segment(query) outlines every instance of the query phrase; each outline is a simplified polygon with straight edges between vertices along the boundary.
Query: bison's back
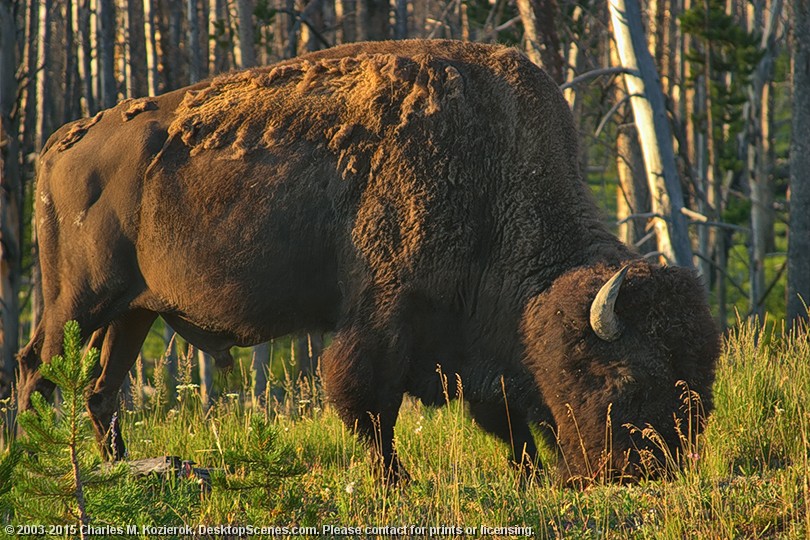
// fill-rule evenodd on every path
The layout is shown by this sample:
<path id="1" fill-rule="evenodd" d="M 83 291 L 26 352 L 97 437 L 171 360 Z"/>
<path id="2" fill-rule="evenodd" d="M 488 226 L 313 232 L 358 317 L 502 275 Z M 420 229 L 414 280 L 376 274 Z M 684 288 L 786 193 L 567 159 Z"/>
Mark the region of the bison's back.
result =
<path id="1" fill-rule="evenodd" d="M 488 319 L 497 311 L 516 313 L 527 292 L 557 275 L 561 260 L 568 264 L 588 251 L 570 240 L 604 232 L 592 205 L 579 178 L 575 133 L 568 109 L 553 81 L 517 51 L 503 47 L 444 41 L 351 44 L 268 67 L 230 74 L 164 96 L 122 104 L 60 139 L 45 157 L 68 164 L 85 193 L 78 198 L 64 181 L 65 170 L 43 183 L 78 216 L 85 207 L 113 225 L 110 233 L 129 250 L 126 257 L 149 293 L 146 308 L 174 312 L 205 327 L 257 338 L 307 325 L 310 318 L 333 324 L 343 306 L 363 295 L 381 295 L 384 305 L 407 293 L 432 309 L 491 307 L 479 315 Z M 256 321 L 280 321 L 266 332 L 254 326 Z M 98 194 L 109 203 L 93 206 Z"/>

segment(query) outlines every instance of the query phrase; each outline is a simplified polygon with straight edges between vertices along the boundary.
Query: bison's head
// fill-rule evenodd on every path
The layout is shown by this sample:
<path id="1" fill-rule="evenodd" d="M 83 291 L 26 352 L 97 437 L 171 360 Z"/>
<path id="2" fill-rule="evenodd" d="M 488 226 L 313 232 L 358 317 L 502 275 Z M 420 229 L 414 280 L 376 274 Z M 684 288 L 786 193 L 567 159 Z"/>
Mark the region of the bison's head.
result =
<path id="1" fill-rule="evenodd" d="M 527 304 L 523 326 L 528 362 L 556 424 L 561 454 L 561 471 L 566 478 L 633 478 L 662 471 L 661 464 L 677 463 L 688 447 L 687 441 L 701 428 L 702 417 L 712 406 L 711 386 L 719 350 L 719 336 L 708 307 L 703 288 L 692 270 L 674 267 L 659 267 L 643 261 L 634 261 L 624 268 L 600 266 L 578 268 L 559 277 L 549 289 Z M 687 400 L 686 390 L 698 393 L 701 401 Z"/>

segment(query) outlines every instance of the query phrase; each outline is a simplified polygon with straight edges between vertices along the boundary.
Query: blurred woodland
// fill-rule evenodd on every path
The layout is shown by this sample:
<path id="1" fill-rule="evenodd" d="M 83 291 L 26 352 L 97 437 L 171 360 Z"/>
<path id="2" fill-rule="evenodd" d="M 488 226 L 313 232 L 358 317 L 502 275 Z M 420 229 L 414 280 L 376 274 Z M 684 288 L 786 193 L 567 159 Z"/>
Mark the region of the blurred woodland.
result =
<path id="1" fill-rule="evenodd" d="M 27 340 L 41 310 L 32 201 L 38 153 L 54 129 L 76 118 L 91 116 L 125 98 L 160 94 L 230 70 L 273 63 L 302 53 L 352 41 L 416 38 L 442 38 L 503 43 L 520 47 L 560 84 L 580 129 L 582 169 L 619 236 L 642 253 L 675 264 L 693 264 L 704 277 L 719 322 L 732 325 L 736 316 L 792 320 L 807 313 L 802 299 L 810 296 L 810 0 L 425 0 L 0 0 L 0 259 L 0 363 L 5 381 L 13 381 L 14 355 Z M 317 357 L 318 336 L 294 338 L 301 359 Z M 267 348 L 258 350 L 256 356 L 267 359 Z"/>

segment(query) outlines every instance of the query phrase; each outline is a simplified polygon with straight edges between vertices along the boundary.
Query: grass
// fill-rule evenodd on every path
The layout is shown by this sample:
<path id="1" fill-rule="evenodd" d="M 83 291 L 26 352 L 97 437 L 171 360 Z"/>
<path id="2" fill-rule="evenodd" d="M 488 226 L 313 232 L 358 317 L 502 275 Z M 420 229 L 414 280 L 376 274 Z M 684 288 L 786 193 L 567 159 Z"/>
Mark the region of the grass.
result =
<path id="1" fill-rule="evenodd" d="M 191 479 L 125 478 L 112 485 L 86 488 L 87 508 L 93 527 L 137 525 L 139 537 L 151 537 L 155 531 L 140 526 L 237 526 L 278 527 L 265 532 L 299 532 L 295 527 L 310 527 L 328 537 L 348 533 L 347 537 L 390 536 L 391 530 L 415 536 L 515 538 L 805 538 L 810 534 L 810 465 L 807 460 L 810 431 L 810 343 L 806 332 L 759 335 L 752 324 L 739 323 L 726 342 L 715 385 L 716 409 L 700 442 L 696 465 L 687 467 L 670 482 L 647 482 L 633 486 L 600 485 L 581 491 L 558 487 L 554 473 L 544 473 L 526 484 L 506 465 L 507 447 L 477 428 L 460 402 L 434 410 L 406 398 L 397 427 L 398 449 L 413 480 L 403 487 L 387 489 L 374 479 L 366 449 L 342 424 L 315 384 L 287 382 L 286 397 L 263 404 L 249 396 L 250 377 L 238 373 L 230 378 L 231 387 L 206 411 L 193 382 L 180 387 L 174 403 L 136 398 L 136 407 L 121 414 L 131 459 L 174 454 L 215 470 L 212 490 L 205 492 Z M 25 525 L 14 513 L 15 500 L 3 503 L 5 524 Z M 543 447 L 543 460 L 553 466 L 554 452 Z M 97 452 L 89 440 L 83 451 Z"/>

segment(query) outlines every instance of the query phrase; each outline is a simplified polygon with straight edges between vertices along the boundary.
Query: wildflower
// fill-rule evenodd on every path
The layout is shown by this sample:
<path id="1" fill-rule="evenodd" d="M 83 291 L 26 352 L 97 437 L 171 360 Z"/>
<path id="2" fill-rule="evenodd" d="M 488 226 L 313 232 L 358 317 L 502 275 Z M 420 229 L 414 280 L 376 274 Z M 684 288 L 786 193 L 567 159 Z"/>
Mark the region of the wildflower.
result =
<path id="1" fill-rule="evenodd" d="M 349 482 L 345 487 L 345 492 L 348 494 L 352 494 L 354 490 L 355 482 Z"/>

